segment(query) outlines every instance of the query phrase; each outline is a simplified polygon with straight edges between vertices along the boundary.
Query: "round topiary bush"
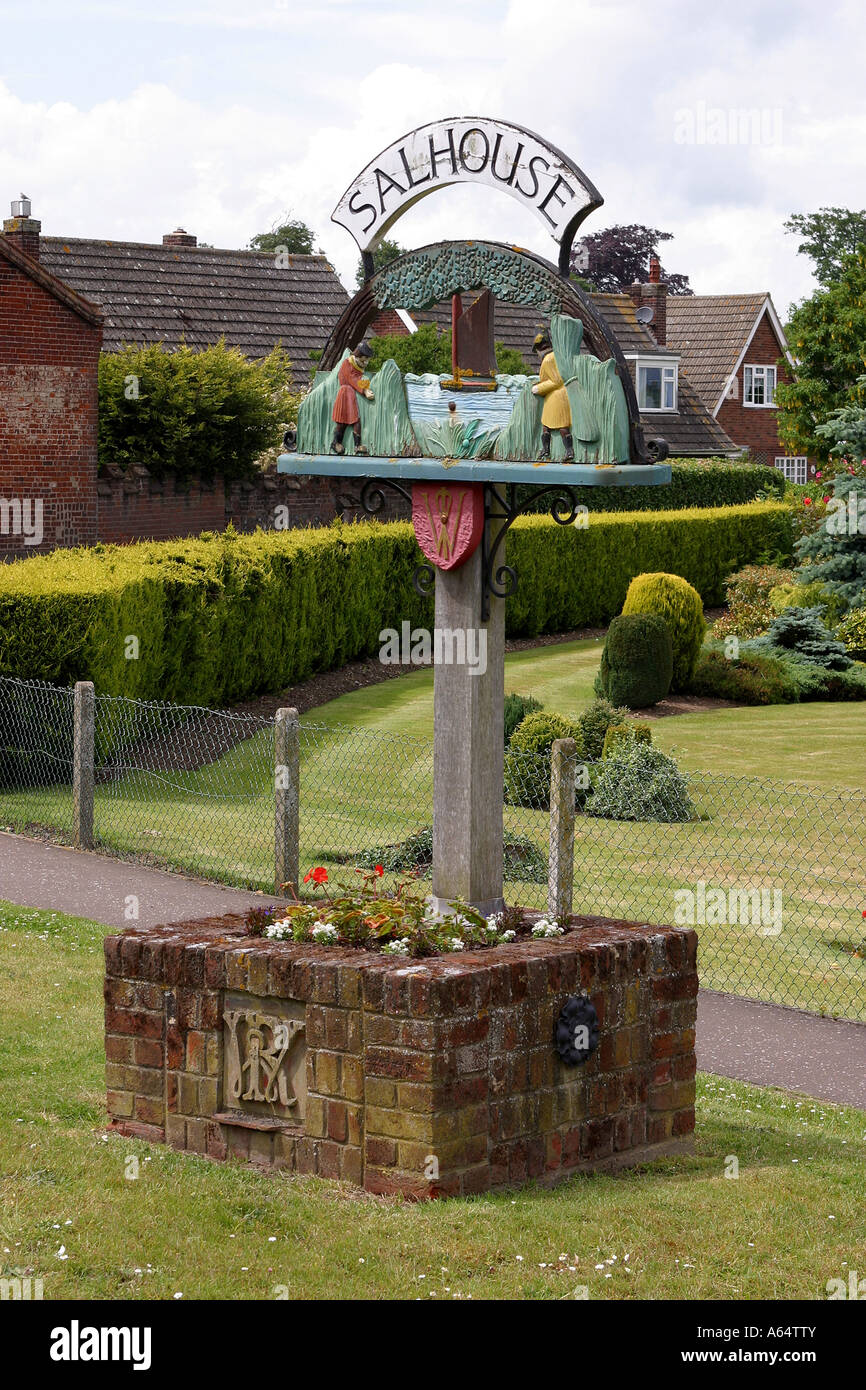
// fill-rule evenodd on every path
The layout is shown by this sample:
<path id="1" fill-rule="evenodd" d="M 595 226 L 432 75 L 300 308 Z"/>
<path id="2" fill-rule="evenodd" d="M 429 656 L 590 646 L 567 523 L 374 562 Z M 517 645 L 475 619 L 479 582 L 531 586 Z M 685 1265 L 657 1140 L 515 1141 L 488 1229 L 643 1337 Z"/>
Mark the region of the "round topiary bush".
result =
<path id="1" fill-rule="evenodd" d="M 612 703 L 632 709 L 641 709 L 655 704 L 669 693 L 673 672 L 673 648 L 670 628 L 665 618 L 648 612 L 621 615 L 611 621 L 603 651 L 599 672 L 599 681 L 605 695 Z"/>
<path id="2" fill-rule="evenodd" d="M 653 614 L 664 618 L 670 629 L 673 648 L 673 674 L 670 688 L 675 691 L 688 689 L 703 644 L 705 629 L 702 600 L 699 594 L 687 581 L 676 575 L 659 572 L 639 575 L 631 581 L 622 610 L 623 615 L 640 613 Z"/>
<path id="3" fill-rule="evenodd" d="M 579 726 L 574 722 L 553 713 L 538 712 L 529 715 L 522 721 L 513 734 L 505 760 L 504 778 L 506 804 L 534 809 L 549 809 L 551 757 L 551 746 L 555 740 L 569 738 L 575 739 L 578 756 L 583 756 L 583 748 Z"/>

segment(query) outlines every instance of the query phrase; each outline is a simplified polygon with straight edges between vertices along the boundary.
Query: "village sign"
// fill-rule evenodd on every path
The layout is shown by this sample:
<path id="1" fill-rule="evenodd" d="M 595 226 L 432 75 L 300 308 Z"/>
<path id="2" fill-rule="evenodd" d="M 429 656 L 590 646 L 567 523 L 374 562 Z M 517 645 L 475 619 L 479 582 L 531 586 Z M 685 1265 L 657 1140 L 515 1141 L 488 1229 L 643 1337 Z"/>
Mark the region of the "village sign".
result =
<path id="1" fill-rule="evenodd" d="M 604 201 L 587 176 L 561 151 L 522 126 L 486 117 L 459 117 L 430 122 L 387 146 L 357 177 L 342 196 L 331 219 L 346 228 L 356 240 L 363 256 L 367 278 L 373 273 L 372 252 L 399 217 L 421 199 L 438 190 L 459 183 L 482 184 L 503 190 L 533 212 L 559 245 L 559 273 L 568 275 L 569 255 L 577 228 L 586 216 Z"/>

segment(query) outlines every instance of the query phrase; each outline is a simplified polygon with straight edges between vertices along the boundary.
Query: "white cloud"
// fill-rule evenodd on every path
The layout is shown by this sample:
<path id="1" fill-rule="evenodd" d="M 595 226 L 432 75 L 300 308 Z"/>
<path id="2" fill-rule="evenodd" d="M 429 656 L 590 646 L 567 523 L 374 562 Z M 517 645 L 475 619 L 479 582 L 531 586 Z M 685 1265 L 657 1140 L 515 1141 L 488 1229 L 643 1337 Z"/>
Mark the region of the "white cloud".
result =
<path id="1" fill-rule="evenodd" d="M 59 42 L 54 75 L 50 42 L 43 80 L 18 81 L 15 63 L 4 57 L 5 79 L 0 80 L 0 201 L 28 192 L 48 234 L 155 241 L 179 223 L 215 245 L 240 246 L 286 210 L 310 223 L 349 287 L 359 254 L 348 234 L 328 221 L 348 182 L 383 145 L 426 120 L 449 114 L 493 113 L 536 129 L 574 157 L 605 195 L 606 205 L 586 222 L 588 232 L 616 221 L 643 222 L 675 233 L 665 260 L 703 292 L 771 289 L 781 311 L 812 288 L 809 267 L 781 226 L 788 213 L 828 204 L 861 205 L 866 112 L 859 69 L 866 34 L 866 16 L 855 0 L 767 0 L 761 5 L 735 0 L 709 14 L 688 0 L 659 0 L 653 7 L 633 1 L 479 0 L 469 9 L 453 0 L 440 0 L 433 26 L 427 4 L 330 0 L 314 7 L 215 0 L 214 5 L 163 1 L 150 9 L 82 4 L 75 17 L 96 27 L 113 71 L 92 62 L 97 95 L 71 87 L 70 67 Z M 556 249 L 541 227 L 506 196 L 455 188 L 420 202 L 393 231 L 405 245 L 464 235 L 516 240 L 553 259 Z M 675 136 L 678 113 L 716 108 L 781 111 L 781 140 L 752 144 L 679 143 Z M 156 35 L 159 60 L 141 57 Z"/>

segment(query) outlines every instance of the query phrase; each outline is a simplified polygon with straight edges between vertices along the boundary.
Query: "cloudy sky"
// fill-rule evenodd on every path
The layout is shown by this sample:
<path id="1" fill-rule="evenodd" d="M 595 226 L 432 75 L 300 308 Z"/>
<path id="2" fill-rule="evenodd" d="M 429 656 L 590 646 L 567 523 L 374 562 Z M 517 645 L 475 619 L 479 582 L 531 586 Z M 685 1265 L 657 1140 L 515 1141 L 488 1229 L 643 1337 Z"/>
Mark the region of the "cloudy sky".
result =
<path id="1" fill-rule="evenodd" d="M 344 188 L 381 148 L 420 123 L 447 115 L 492 115 L 526 125 L 567 152 L 603 193 L 606 204 L 586 221 L 586 232 L 617 222 L 640 222 L 673 232 L 665 265 L 689 276 L 697 293 L 771 290 L 781 313 L 813 288 L 808 264 L 781 226 L 787 214 L 827 205 L 864 206 L 866 6 L 859 0 L 738 0 L 708 9 L 703 0 L 437 0 L 434 5 L 395 0 L 149 0 L 145 3 L 0 2 L 0 206 L 25 191 L 47 234 L 155 242 L 178 224 L 215 246 L 240 247 L 287 212 L 308 222 L 347 286 L 353 283 L 358 251 L 347 232 L 329 221 Z M 448 236 L 488 236 L 518 242 L 555 260 L 555 247 L 533 216 L 498 191 L 462 188 L 441 192 L 408 213 L 393 233 L 409 247 Z"/>

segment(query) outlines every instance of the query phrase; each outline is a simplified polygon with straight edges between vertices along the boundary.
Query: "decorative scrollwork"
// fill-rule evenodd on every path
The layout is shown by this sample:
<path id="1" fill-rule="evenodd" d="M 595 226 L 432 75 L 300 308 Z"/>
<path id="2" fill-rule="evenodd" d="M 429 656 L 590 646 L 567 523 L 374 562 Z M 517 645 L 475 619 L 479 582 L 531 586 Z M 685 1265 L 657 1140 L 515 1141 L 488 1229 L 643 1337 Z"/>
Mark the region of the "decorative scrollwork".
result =
<path id="1" fill-rule="evenodd" d="M 553 498 L 550 508 L 550 515 L 557 524 L 565 526 L 573 523 L 577 517 L 579 505 L 573 492 L 571 491 L 567 494 L 558 494 Z"/>
<path id="2" fill-rule="evenodd" d="M 517 572 L 510 566 L 498 562 L 499 553 L 511 524 L 520 515 L 536 505 L 539 495 L 553 494 L 550 504 L 550 514 L 556 523 L 565 527 L 576 520 L 580 506 L 577 488 L 562 484 L 534 487 L 531 495 L 518 504 L 516 484 L 509 483 L 504 486 L 489 483 L 485 484 L 485 527 L 483 543 L 484 586 L 481 617 L 486 622 L 490 615 L 490 596 L 505 598 L 514 593 L 518 582 Z M 491 541 L 491 522 L 501 523 Z"/>
<path id="3" fill-rule="evenodd" d="M 435 582 L 435 568 L 431 565 L 422 563 L 416 566 L 413 575 L 413 585 L 417 593 L 423 597 L 428 596 L 433 590 Z"/>
<path id="4" fill-rule="evenodd" d="M 381 512 L 386 503 L 383 487 L 391 487 L 411 505 L 411 492 L 394 479 L 366 478 L 363 483 L 360 492 L 359 501 L 362 508 L 368 515 L 375 516 Z"/>
<path id="5" fill-rule="evenodd" d="M 487 589 L 495 596 L 505 598 L 513 594 L 517 587 L 518 577 L 513 567 L 503 564 L 487 575 Z"/>

